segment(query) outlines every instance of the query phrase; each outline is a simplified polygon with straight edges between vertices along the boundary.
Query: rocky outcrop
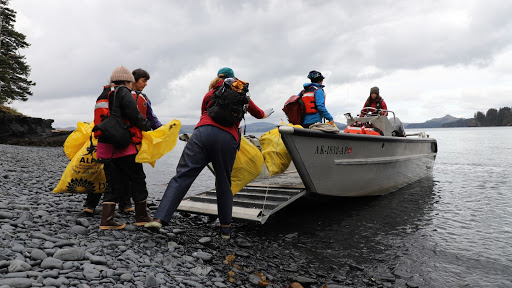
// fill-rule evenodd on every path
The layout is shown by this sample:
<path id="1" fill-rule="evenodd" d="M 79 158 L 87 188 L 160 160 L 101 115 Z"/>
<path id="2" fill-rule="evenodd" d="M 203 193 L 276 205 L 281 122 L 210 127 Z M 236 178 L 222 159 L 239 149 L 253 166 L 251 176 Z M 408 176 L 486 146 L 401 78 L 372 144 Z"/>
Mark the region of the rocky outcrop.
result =
<path id="1" fill-rule="evenodd" d="M 52 127 L 53 119 L 49 119 L 35 118 L 22 115 L 15 115 L 6 113 L 0 110 L 0 144 L 7 144 L 29 146 L 61 146 L 71 131 L 55 130 Z"/>

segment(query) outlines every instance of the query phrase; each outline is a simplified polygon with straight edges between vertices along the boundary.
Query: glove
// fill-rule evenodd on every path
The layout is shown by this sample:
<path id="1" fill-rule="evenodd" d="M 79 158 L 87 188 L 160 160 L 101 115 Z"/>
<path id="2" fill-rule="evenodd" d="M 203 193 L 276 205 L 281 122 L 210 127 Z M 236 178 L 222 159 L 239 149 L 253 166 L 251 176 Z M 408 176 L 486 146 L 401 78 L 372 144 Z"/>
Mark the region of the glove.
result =
<path id="1" fill-rule="evenodd" d="M 267 118 L 274 113 L 274 109 L 272 108 L 270 108 L 264 111 L 267 116 L 268 117 L 264 117 Z"/>

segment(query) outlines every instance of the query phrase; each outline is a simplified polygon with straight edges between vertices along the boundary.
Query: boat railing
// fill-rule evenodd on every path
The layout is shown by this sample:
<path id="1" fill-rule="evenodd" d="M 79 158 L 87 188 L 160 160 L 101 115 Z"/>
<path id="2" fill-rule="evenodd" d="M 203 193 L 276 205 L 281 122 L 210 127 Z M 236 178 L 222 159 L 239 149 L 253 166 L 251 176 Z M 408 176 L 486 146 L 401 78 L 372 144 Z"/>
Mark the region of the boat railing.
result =
<path id="1" fill-rule="evenodd" d="M 377 109 L 373 107 L 365 107 L 361 110 L 363 111 L 367 110 L 375 113 L 367 113 L 362 117 L 353 117 L 350 112 L 344 114 L 347 120 L 347 125 L 351 125 L 356 122 L 365 123 L 369 123 L 380 129 L 383 132 L 384 136 L 391 136 L 393 129 L 396 123 L 396 119 L 395 114 L 392 110 L 387 110 Z M 392 125 L 387 115 L 391 113 L 393 116 L 393 123 Z"/>

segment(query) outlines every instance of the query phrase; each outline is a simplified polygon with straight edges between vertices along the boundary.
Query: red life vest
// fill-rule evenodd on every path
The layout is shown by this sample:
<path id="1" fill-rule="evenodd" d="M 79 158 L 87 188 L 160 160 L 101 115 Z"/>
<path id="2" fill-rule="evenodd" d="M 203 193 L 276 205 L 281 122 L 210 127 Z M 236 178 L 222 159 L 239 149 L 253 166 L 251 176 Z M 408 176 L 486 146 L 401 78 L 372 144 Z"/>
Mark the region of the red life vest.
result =
<path id="1" fill-rule="evenodd" d="M 315 91 L 320 88 L 313 85 L 311 85 L 306 89 L 301 92 L 302 95 L 300 95 L 304 103 L 305 107 L 305 113 L 307 114 L 311 114 L 318 113 L 318 109 L 316 105 L 315 98 Z"/>
<path id="2" fill-rule="evenodd" d="M 132 95 L 137 103 L 137 107 L 140 112 L 143 116 L 143 117 L 147 119 L 147 100 L 143 93 L 139 91 L 132 91 Z M 129 129 L 133 136 L 132 137 L 132 142 L 136 144 L 141 143 L 142 139 L 142 131 L 138 128 L 135 126 L 131 125 Z M 124 123 L 129 123 L 126 119 Z"/>
<path id="3" fill-rule="evenodd" d="M 116 93 L 114 92 L 121 86 L 103 86 L 104 89 L 102 93 L 98 98 L 96 102 L 94 114 L 94 124 L 96 125 L 105 119 L 110 116 L 109 98 L 112 92 Z M 147 100 L 141 92 L 131 91 L 132 95 L 137 103 L 137 107 L 141 114 L 147 119 Z M 132 143 L 137 144 L 141 142 L 142 138 L 142 131 L 135 126 L 131 125 L 127 119 L 123 119 L 124 123 L 127 123 L 130 131 L 132 135 Z M 101 135 L 101 131 L 94 131 L 94 137 L 98 139 Z"/>
<path id="4" fill-rule="evenodd" d="M 95 105 L 94 114 L 94 122 L 95 126 L 102 122 L 105 119 L 110 116 L 109 99 L 109 94 L 113 91 L 115 91 L 115 87 L 105 86 L 102 88 L 104 89 L 100 96 L 98 98 Z M 95 138 L 99 138 L 102 134 L 100 130 L 98 130 L 94 132 L 94 136 Z"/>

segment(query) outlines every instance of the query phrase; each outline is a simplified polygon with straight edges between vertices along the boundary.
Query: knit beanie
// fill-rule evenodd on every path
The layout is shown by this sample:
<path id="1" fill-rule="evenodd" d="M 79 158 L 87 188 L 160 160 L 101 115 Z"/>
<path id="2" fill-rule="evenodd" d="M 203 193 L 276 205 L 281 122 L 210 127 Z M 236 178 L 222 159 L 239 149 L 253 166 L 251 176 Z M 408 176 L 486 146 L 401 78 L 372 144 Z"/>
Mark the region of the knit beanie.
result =
<path id="1" fill-rule="evenodd" d="M 234 72 L 231 68 L 227 67 L 224 67 L 218 70 L 217 76 L 221 75 L 221 74 L 227 77 L 228 78 L 233 78 L 234 76 Z"/>
<path id="2" fill-rule="evenodd" d="M 112 73 L 110 79 L 111 82 L 118 81 L 135 82 L 134 76 L 130 70 L 123 66 L 119 66 L 115 68 Z"/>
<path id="3" fill-rule="evenodd" d="M 370 95 L 374 93 L 378 95 L 379 95 L 379 88 L 375 86 L 376 87 L 372 87 L 370 90 Z"/>

